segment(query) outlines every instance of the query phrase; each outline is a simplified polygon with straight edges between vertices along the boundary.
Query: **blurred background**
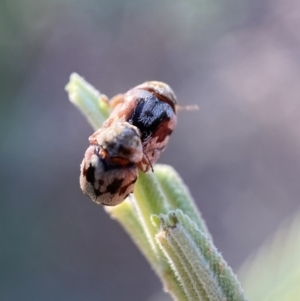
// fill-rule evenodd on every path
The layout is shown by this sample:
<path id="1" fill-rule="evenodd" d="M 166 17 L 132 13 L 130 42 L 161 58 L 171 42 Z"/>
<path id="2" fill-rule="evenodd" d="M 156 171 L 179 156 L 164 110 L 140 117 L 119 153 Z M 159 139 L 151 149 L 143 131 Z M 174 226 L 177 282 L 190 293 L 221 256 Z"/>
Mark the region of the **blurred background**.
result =
<path id="1" fill-rule="evenodd" d="M 71 72 L 76 71 L 101 91 L 111 97 L 147 80 L 160 80 L 169 83 L 176 93 L 181 105 L 198 104 L 200 111 L 180 112 L 178 126 L 159 162 L 173 165 L 189 187 L 208 225 L 217 247 L 234 270 L 272 234 L 284 218 L 299 209 L 300 179 L 300 2 L 296 0 L 217 0 L 213 1 L 177 0 L 128 1 L 106 0 L 71 1 L 67 0 L 0 0 L 0 236 L 0 301 L 30 300 L 115 301 L 158 300 L 153 297 L 163 289 L 159 280 L 120 226 L 108 217 L 101 206 L 96 205 L 83 195 L 79 188 L 79 166 L 88 143 L 87 138 L 93 131 L 81 114 L 69 103 L 64 88 Z"/>

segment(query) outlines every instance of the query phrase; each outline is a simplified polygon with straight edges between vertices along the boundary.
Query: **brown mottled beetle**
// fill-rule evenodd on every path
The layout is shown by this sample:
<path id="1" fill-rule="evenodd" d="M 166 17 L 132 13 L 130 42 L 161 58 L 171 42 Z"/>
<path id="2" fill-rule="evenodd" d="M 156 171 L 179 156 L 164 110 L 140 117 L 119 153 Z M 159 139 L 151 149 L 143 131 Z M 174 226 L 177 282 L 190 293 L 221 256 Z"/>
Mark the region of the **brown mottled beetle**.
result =
<path id="1" fill-rule="evenodd" d="M 87 149 L 81 166 L 80 185 L 82 191 L 97 203 L 109 206 L 113 206 L 122 202 L 133 190 L 134 184 L 137 178 L 138 170 L 136 165 L 141 161 L 143 156 L 142 147 L 139 130 L 135 127 L 126 122 L 119 122 L 108 128 L 99 130 L 97 135 L 93 135 L 95 140 Z"/>
<path id="2" fill-rule="evenodd" d="M 144 172 L 151 170 L 158 159 L 162 151 L 166 148 L 169 138 L 175 127 L 177 122 L 176 111 L 177 103 L 175 94 L 167 84 L 155 81 L 147 82 L 135 87 L 124 94 L 120 94 L 112 98 L 109 104 L 113 109 L 108 119 L 104 122 L 102 127 L 89 137 L 90 145 L 86 152 L 81 166 L 80 185 L 82 190 L 86 194 L 94 201 L 100 204 L 111 206 L 119 204 L 132 192 L 138 173 L 138 168 Z"/>
<path id="3" fill-rule="evenodd" d="M 157 161 L 161 153 L 166 148 L 169 138 L 175 127 L 177 122 L 176 110 L 177 102 L 176 97 L 170 86 L 162 82 L 154 81 L 150 81 L 137 86 L 125 93 L 116 96 L 109 102 L 113 109 L 109 118 L 103 123 L 103 128 L 109 127 L 114 123 L 120 121 L 126 121 L 135 126 L 140 130 L 144 156 L 138 166 L 143 172 L 147 172 Z M 90 137 L 90 141 L 93 141 L 93 137 L 97 132 Z"/>

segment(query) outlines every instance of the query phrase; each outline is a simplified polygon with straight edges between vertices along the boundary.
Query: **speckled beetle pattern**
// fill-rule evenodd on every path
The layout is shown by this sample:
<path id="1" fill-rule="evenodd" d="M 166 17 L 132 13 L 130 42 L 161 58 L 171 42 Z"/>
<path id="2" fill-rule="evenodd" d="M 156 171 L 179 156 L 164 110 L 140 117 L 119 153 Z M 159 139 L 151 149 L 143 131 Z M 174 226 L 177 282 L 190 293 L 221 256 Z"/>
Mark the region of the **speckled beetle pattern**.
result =
<path id="1" fill-rule="evenodd" d="M 129 194 L 133 192 L 134 184 L 137 178 L 138 170 L 146 172 L 153 168 L 161 153 L 167 146 L 169 138 L 175 127 L 177 122 L 176 109 L 177 103 L 175 94 L 167 84 L 161 82 L 153 81 L 137 86 L 124 94 L 119 94 L 111 99 L 109 103 L 112 108 L 112 111 L 108 119 L 104 122 L 102 127 L 89 137 L 90 145 L 86 151 L 81 165 L 80 184 L 82 191 L 97 203 L 109 206 L 113 206 L 122 202 Z"/>

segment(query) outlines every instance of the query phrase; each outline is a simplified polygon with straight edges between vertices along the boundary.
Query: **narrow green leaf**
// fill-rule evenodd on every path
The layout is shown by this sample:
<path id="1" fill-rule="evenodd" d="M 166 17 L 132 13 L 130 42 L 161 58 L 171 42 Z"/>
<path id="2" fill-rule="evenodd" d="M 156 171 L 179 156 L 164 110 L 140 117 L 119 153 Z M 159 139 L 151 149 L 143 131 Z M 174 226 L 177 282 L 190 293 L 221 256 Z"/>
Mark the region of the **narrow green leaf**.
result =
<path id="1" fill-rule="evenodd" d="M 207 228 L 206 224 L 201 215 L 191 195 L 187 186 L 183 182 L 176 171 L 171 166 L 158 164 L 154 167 L 154 172 L 159 183 L 168 201 L 167 203 L 171 210 L 180 209 L 192 219 L 196 223 L 200 230 L 207 234 L 209 238 L 211 236 Z"/>
<path id="2" fill-rule="evenodd" d="M 180 210 L 176 210 L 176 216 L 179 222 L 191 237 L 192 237 L 195 244 L 208 263 L 211 270 L 215 276 L 218 281 L 219 285 L 223 292 L 226 297 L 226 301 L 243 301 L 247 300 L 244 295 L 244 293 L 239 282 L 237 278 L 231 269 L 213 244 L 210 238 L 206 234 L 199 230 L 195 222 L 193 221 L 186 215 Z"/>
<path id="3" fill-rule="evenodd" d="M 68 93 L 70 101 L 83 113 L 90 123 L 94 129 L 98 129 L 107 118 L 109 115 L 110 109 L 108 104 L 104 95 L 100 94 L 93 86 L 88 83 L 80 76 L 76 73 L 72 73 L 70 77 L 70 82 L 66 85 L 65 89 Z"/>
<path id="4" fill-rule="evenodd" d="M 145 174 L 141 172 L 135 185 L 134 194 L 121 204 L 114 207 L 106 208 L 106 210 L 113 218 L 117 219 L 129 234 L 145 256 L 161 279 L 165 288 L 176 301 L 194 301 L 199 300 L 208 301 L 212 300 L 245 301 L 242 291 L 233 273 L 211 242 L 210 235 L 202 218 L 187 188 L 177 174 L 171 167 L 160 165 L 154 166 L 155 172 Z M 70 101 L 74 103 L 87 118 L 94 128 L 98 129 L 109 115 L 110 108 L 106 97 L 100 93 L 77 74 L 72 74 L 66 89 L 69 94 Z"/>
<path id="5" fill-rule="evenodd" d="M 154 174 L 150 172 L 147 173 L 139 172 L 139 176 L 134 188 L 134 195 L 136 202 L 134 203 L 137 211 L 140 217 L 141 223 L 142 223 L 152 248 L 155 253 L 161 253 L 157 246 L 155 242 L 156 229 L 151 222 L 150 218 L 151 214 L 158 214 L 166 211 L 166 203 L 167 201 L 164 195 Z"/>
<path id="6" fill-rule="evenodd" d="M 117 220 L 124 228 L 149 262 L 152 267 L 160 278 L 163 284 L 165 291 L 171 293 L 169 294 L 173 296 L 174 300 L 183 301 L 188 301 L 185 296 L 183 290 L 170 267 L 162 256 L 159 257 L 153 250 L 150 245 L 150 243 L 145 232 L 145 227 L 143 227 L 143 223 L 141 222 L 140 217 L 137 213 L 134 204 L 137 201 L 131 197 L 125 200 L 124 202 L 117 206 L 111 207 L 105 207 L 105 210 L 109 213 L 112 218 Z"/>
<path id="7" fill-rule="evenodd" d="M 171 212 L 167 215 L 160 215 L 161 222 L 160 225 L 160 229 L 157 236 L 157 240 L 165 255 L 168 259 L 186 294 L 189 300 L 220 301 L 226 299 L 219 285 L 216 277 L 210 269 L 209 263 L 207 261 L 201 253 L 193 238 L 189 234 L 177 218 L 177 214 L 179 210 Z M 191 223 L 192 221 L 186 216 Z"/>

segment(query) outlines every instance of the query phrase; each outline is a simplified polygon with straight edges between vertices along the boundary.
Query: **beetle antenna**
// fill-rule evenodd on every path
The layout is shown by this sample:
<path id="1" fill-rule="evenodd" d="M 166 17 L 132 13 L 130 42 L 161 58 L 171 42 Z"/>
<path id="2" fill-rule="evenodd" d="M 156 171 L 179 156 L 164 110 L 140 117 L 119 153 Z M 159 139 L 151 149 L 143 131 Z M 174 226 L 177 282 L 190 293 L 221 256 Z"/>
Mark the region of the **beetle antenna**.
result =
<path id="1" fill-rule="evenodd" d="M 199 106 L 197 105 L 190 105 L 182 106 L 176 105 L 176 110 L 181 111 L 194 111 L 199 110 Z"/>

